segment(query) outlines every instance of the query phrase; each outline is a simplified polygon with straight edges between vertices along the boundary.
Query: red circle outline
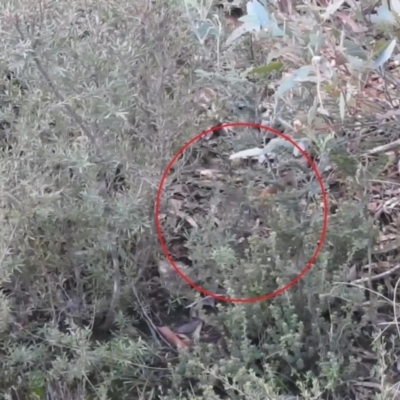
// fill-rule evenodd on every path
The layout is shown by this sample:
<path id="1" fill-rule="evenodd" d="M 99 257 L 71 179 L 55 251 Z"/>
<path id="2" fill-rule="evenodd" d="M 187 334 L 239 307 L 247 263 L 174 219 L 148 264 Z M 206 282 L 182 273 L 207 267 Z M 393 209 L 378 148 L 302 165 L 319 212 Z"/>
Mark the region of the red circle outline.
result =
<path id="1" fill-rule="evenodd" d="M 269 299 L 274 297 L 282 293 L 297 283 L 310 269 L 314 263 L 323 245 L 325 239 L 328 222 L 328 203 L 322 178 L 315 164 L 310 157 L 294 140 L 282 133 L 272 128 L 255 123 L 239 122 L 235 122 L 215 126 L 196 135 L 182 146 L 176 153 L 165 168 L 160 180 L 156 196 L 154 211 L 154 215 L 157 237 L 163 252 L 168 261 L 183 280 L 199 292 L 218 300 L 233 303 L 251 303 Z M 164 240 L 159 220 L 161 197 L 164 184 L 167 177 L 173 165 L 181 154 L 192 144 L 204 136 L 215 131 L 220 129 L 239 126 L 262 129 L 266 130 L 279 136 L 291 143 L 307 160 L 315 175 L 321 190 L 323 202 L 323 222 L 321 234 L 316 249 L 308 262 L 301 272 L 291 281 L 284 286 L 270 293 L 256 297 L 250 298 L 230 298 L 214 294 L 200 287 L 190 280 L 176 265 L 172 259 Z"/>

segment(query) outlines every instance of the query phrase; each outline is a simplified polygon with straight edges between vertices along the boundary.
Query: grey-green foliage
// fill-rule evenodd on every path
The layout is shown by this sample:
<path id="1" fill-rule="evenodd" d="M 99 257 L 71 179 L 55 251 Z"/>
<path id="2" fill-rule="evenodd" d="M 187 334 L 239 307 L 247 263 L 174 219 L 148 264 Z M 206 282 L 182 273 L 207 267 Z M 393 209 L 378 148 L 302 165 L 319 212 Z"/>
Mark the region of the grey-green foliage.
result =
<path id="1" fill-rule="evenodd" d="M 269 398 L 299 390 L 299 382 L 307 382 L 312 386 L 313 379 L 317 381 L 321 391 L 326 397 L 330 391 L 339 397 L 345 395 L 349 390 L 345 382 L 358 377 L 360 362 L 354 348 L 354 343 L 368 339 L 363 330 L 370 322 L 359 314 L 359 306 L 366 300 L 362 289 L 346 286 L 344 272 L 348 267 L 348 262 L 357 250 L 367 252 L 371 234 L 369 224 L 359 212 L 358 207 L 348 206 L 331 218 L 325 245 L 312 268 L 295 286 L 273 299 L 245 305 L 226 306 L 221 304 L 215 323 L 223 328 L 225 345 L 219 348 L 211 347 L 203 348 L 195 359 L 190 362 L 184 358 L 180 367 L 181 373 L 190 379 L 202 375 L 200 386 L 204 389 L 218 378 L 223 381 L 229 377 L 232 381 L 221 383 L 230 394 L 230 399 L 244 398 L 234 392 L 233 387 L 245 392 L 251 384 L 253 393 L 260 398 Z M 244 297 L 263 294 L 283 286 L 296 276 L 306 264 L 297 265 L 288 258 L 280 255 L 278 244 L 282 243 L 278 232 L 276 237 L 266 242 L 274 249 L 276 259 L 266 264 L 262 262 L 265 243 L 254 239 L 251 244 L 252 256 L 240 261 L 240 267 L 231 275 L 225 275 L 219 279 L 230 288 L 232 297 L 239 293 Z M 305 240 L 310 251 L 315 249 L 317 234 L 308 236 Z M 256 265 L 267 270 L 265 274 L 253 274 Z M 251 379 L 248 374 L 255 374 Z M 244 372 L 243 366 L 249 369 Z M 289 243 L 287 238 L 283 243 Z"/>
<path id="2" fill-rule="evenodd" d="M 341 283 L 353 257 L 366 258 L 375 233 L 365 213 L 365 205 L 348 199 L 330 219 L 324 248 L 308 274 L 291 289 L 270 300 L 244 305 L 218 304 L 218 313 L 208 320 L 223 336 L 219 343 L 199 344 L 178 354 L 169 348 L 165 349 L 154 325 L 170 324 L 174 293 L 169 298 L 156 282 L 155 266 L 161 252 L 155 238 L 152 216 L 154 197 L 161 171 L 177 149 L 194 134 L 216 122 L 210 118 L 202 121 L 188 97 L 196 88 L 215 85 L 225 97 L 234 98 L 251 87 L 258 89 L 270 82 L 249 83 L 235 63 L 237 56 L 248 62 L 247 48 L 233 54 L 220 46 L 223 35 L 216 25 L 209 40 L 197 43 L 175 3 L 135 1 L 59 1 L 39 5 L 29 0 L 2 2 L 0 106 L 0 211 L 1 215 L 0 250 L 0 394 L 1 398 L 104 399 L 160 398 L 165 399 L 283 399 L 298 394 L 306 398 L 344 399 L 352 380 L 363 378 L 354 344 L 370 342 L 363 329 L 370 323 L 363 312 L 364 289 Z M 293 211 L 294 200 L 289 198 L 286 207 L 275 207 L 268 221 L 272 228 L 268 237 L 250 236 L 247 248 L 232 249 L 244 226 L 230 224 L 242 216 L 241 199 L 228 210 L 218 231 L 209 229 L 190 234 L 189 246 L 200 280 L 221 284 L 230 296 L 256 296 L 278 289 L 299 273 L 318 242 L 321 218 L 314 220 L 308 235 Z M 305 20 L 319 27 L 312 13 L 291 23 L 298 46 L 291 51 L 308 66 L 311 57 L 306 47 L 312 33 L 299 30 Z M 383 337 L 373 349 L 380 361 L 372 376 L 379 382 L 384 381 L 385 367 L 394 361 L 397 348 L 393 339 L 390 354 L 382 352 L 387 343 Z M 346 172 L 358 191 L 368 177 L 366 173 L 359 174 L 359 159 Z M 280 56 L 281 42 L 267 54 L 255 52 L 256 64 Z M 116 170 L 125 178 L 124 190 L 116 190 Z M 113 319 L 112 331 L 102 329 L 106 315 Z M 314 84 L 307 86 L 307 100 L 315 99 Z M 283 91 L 304 87 L 292 79 Z M 296 96 L 293 104 L 306 109 L 308 102 Z M 181 310 L 175 316 L 180 323 L 188 311 Z M 255 222 L 247 221 L 246 229 L 255 229 Z M 256 204 L 246 215 L 258 212 Z M 338 113 L 333 107 L 332 118 Z"/>
<path id="3" fill-rule="evenodd" d="M 154 264 L 154 256 L 160 252 L 153 229 L 153 206 L 155 190 L 163 167 L 176 148 L 191 135 L 192 110 L 185 100 L 190 82 L 183 67 L 177 75 L 176 64 L 179 57 L 196 64 L 192 51 L 181 52 L 194 43 L 180 19 L 180 12 L 160 3 L 155 18 L 142 27 L 138 15 L 144 12 L 141 4 L 106 1 L 86 2 L 53 2 L 40 11 L 30 2 L 14 1 L 0 5 L 0 13 L 14 13 L 2 28 L 1 91 L 0 116 L 10 124 L 1 134 L 0 171 L 0 204 L 2 225 L 0 237 L 1 269 L 0 347 L 2 352 L 0 382 L 1 397 L 16 396 L 20 398 L 43 398 L 46 391 L 53 392 L 53 398 L 122 398 L 144 390 L 149 380 L 157 381 L 150 366 L 153 362 L 152 336 L 131 328 L 141 308 L 139 299 L 133 300 L 133 287 L 141 294 L 148 290 L 148 284 L 139 280 Z M 116 337 L 101 329 L 105 316 L 116 314 Z M 171 20 L 178 22 L 167 32 L 161 26 L 169 25 Z M 182 46 L 174 47 L 177 35 L 182 35 Z M 167 97 L 166 86 L 174 88 L 174 96 Z M 124 179 L 118 188 L 117 169 Z M 17 81 L 25 83 L 24 90 L 17 87 Z M 10 69 L 17 78 L 7 79 Z"/>

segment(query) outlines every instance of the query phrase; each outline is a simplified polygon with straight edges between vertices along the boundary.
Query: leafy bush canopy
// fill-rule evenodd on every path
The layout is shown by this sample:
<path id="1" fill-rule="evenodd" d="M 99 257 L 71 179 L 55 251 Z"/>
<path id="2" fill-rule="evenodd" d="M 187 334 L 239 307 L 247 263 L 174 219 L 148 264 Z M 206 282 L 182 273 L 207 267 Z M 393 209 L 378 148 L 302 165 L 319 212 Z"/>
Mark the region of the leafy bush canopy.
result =
<path id="1" fill-rule="evenodd" d="M 398 359 L 397 288 L 399 280 L 399 222 L 398 53 L 399 1 L 288 0 L 214 1 L 62 1 L 37 2 L 14 0 L 1 4 L 0 111 L 0 205 L 2 220 L 0 286 L 1 397 L 5 399 L 264 399 L 396 399 L 398 387 Z M 221 296 L 239 299 L 257 297 L 278 290 L 301 273 L 321 240 L 324 211 L 329 217 L 324 243 L 312 267 L 295 285 L 269 300 L 248 303 L 221 301 Z M 172 166 L 161 193 L 159 214 L 154 218 L 155 201 L 162 172 L 179 149 L 195 135 L 215 125 L 219 128 L 192 144 Z M 159 223 L 169 255 L 181 272 L 209 295 L 201 295 L 178 275 L 163 251 L 155 231 Z M 223 126 L 228 122 L 247 122 L 272 127 L 290 138 L 293 144 L 264 129 Z M 322 186 L 303 155 L 304 151 L 316 166 Z"/>

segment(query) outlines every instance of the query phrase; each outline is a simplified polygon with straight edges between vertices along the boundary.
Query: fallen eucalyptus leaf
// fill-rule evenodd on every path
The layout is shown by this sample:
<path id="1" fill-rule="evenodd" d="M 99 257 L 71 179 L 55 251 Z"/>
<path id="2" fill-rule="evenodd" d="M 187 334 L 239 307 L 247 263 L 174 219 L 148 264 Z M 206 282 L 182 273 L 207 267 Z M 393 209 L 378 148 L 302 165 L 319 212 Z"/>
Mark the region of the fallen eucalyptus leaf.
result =
<path id="1" fill-rule="evenodd" d="M 158 330 L 165 339 L 172 345 L 179 349 L 186 348 L 190 346 L 189 342 L 180 338 L 167 326 L 162 326 L 164 327 L 157 327 Z"/>
<path id="2" fill-rule="evenodd" d="M 231 160 L 243 158 L 257 158 L 261 162 L 265 159 L 265 155 L 269 155 L 274 153 L 279 149 L 287 149 L 291 150 L 293 149 L 299 151 L 293 144 L 284 138 L 279 137 L 273 139 L 262 149 L 258 148 L 254 148 L 241 151 L 233 154 L 228 158 Z M 295 141 L 302 148 L 309 142 L 309 138 L 303 138 Z"/>
<path id="3" fill-rule="evenodd" d="M 264 154 L 264 149 L 257 148 L 253 148 L 251 149 L 245 150 L 232 154 L 229 158 L 230 160 L 247 158 L 250 157 L 258 157 Z"/>

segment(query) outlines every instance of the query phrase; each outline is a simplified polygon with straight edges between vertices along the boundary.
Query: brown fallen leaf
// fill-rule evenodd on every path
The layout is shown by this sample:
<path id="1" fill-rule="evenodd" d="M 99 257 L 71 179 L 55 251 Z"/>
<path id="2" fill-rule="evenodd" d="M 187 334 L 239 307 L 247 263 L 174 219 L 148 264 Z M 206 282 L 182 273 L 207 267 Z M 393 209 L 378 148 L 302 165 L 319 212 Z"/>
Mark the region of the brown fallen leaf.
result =
<path id="1" fill-rule="evenodd" d="M 190 347 L 192 343 L 192 342 L 188 336 L 184 334 L 177 334 L 177 337 L 182 340 L 182 342 L 187 346 L 185 347 Z"/>
<path id="2" fill-rule="evenodd" d="M 188 348 L 190 345 L 187 340 L 183 340 L 179 337 L 167 326 L 162 326 L 164 327 L 157 327 L 157 328 L 163 337 L 172 345 L 179 349 L 184 348 Z"/>

